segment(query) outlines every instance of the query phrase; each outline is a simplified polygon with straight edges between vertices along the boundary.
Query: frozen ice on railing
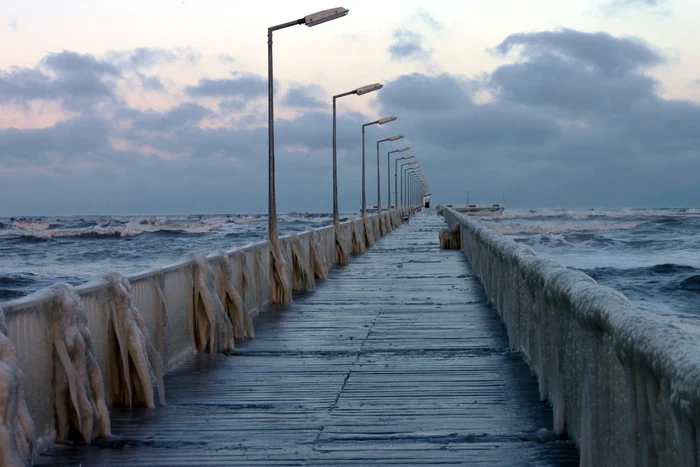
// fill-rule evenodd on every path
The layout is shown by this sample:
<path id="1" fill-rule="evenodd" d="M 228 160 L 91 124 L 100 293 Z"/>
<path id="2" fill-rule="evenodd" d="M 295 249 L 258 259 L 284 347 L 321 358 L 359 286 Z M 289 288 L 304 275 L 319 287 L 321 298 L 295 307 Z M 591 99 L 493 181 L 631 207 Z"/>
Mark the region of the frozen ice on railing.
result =
<path id="1" fill-rule="evenodd" d="M 193 317 L 195 333 L 195 348 L 199 351 L 207 351 L 211 353 L 226 353 L 235 350 L 233 326 L 217 294 L 215 276 L 205 256 L 199 252 L 192 252 L 185 256 L 193 260 L 194 302 Z"/>
<path id="2" fill-rule="evenodd" d="M 106 404 L 103 377 L 95 358 L 86 312 L 80 297 L 70 285 L 59 283 L 50 287 L 53 297 L 53 308 L 49 337 L 54 347 L 53 368 L 54 402 L 57 441 L 68 441 L 71 432 L 77 433 L 78 441 L 88 443 L 95 437 L 110 435 L 110 419 Z"/>
<path id="3" fill-rule="evenodd" d="M 111 342 L 110 349 L 110 387 L 113 404 L 122 407 L 144 406 L 150 408 L 155 407 L 152 379 L 156 382 L 157 391 L 160 404 L 165 404 L 165 398 L 163 376 L 163 364 L 160 353 L 155 349 L 148 330 L 139 311 L 133 302 L 131 285 L 126 277 L 113 272 L 105 278 L 108 282 L 112 301 L 110 305 Z"/>
<path id="4" fill-rule="evenodd" d="M 27 465 L 30 460 L 35 440 L 34 425 L 27 408 L 23 391 L 24 376 L 19 366 L 15 349 L 9 338 L 4 313 L 0 307 L 0 415 L 0 465 L 10 467 Z"/>

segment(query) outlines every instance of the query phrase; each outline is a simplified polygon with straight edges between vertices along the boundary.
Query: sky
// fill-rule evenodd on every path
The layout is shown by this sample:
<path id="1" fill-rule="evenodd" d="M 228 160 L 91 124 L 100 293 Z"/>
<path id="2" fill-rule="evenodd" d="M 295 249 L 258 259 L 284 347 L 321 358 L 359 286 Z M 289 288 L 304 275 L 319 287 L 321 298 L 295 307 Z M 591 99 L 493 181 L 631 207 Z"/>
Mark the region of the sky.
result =
<path id="1" fill-rule="evenodd" d="M 267 28 L 337 5 L 351 10 L 346 17 L 311 28 L 297 26 L 274 33 L 275 140 L 278 211 L 330 212 L 332 208 L 332 96 L 376 81 L 384 86 L 379 92 L 337 99 L 340 210 L 359 211 L 361 191 L 361 125 L 391 115 L 397 121 L 366 127 L 367 204 L 376 204 L 377 141 L 400 133 L 405 139 L 380 144 L 382 200 L 386 204 L 387 151 L 408 145 L 429 184 L 433 203 L 464 203 L 468 189 L 471 203 L 505 202 L 510 207 L 700 207 L 700 56 L 696 40 L 700 3 L 695 0 L 484 0 L 392 1 L 345 0 L 336 4 L 324 1 L 154 0 L 0 1 L 0 216 L 90 214 L 146 214 L 267 212 Z"/>

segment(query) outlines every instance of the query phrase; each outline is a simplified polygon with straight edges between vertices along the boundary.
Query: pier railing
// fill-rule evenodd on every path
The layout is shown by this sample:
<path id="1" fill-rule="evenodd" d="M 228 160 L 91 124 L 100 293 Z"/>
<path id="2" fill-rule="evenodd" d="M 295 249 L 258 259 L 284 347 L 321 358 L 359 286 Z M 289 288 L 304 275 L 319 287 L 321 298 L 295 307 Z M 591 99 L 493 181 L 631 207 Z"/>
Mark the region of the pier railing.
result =
<path id="1" fill-rule="evenodd" d="M 54 357 L 54 343 L 51 331 L 51 316 L 56 304 L 50 287 L 19 299 L 0 304 L 6 318 L 8 335 L 16 350 L 20 368 L 24 374 L 24 397 L 35 428 L 38 446 L 52 442 L 56 437 L 53 377 Z M 159 352 L 164 372 L 171 371 L 188 356 L 197 353 L 193 326 L 194 293 L 193 260 L 183 260 L 175 264 L 128 276 L 133 301 L 142 317 L 154 346 Z M 236 280 L 246 313 L 253 316 L 270 304 L 270 292 L 269 242 L 263 241 L 245 247 L 208 255 L 207 260 L 216 277 L 217 295 L 222 296 L 224 288 L 221 269 L 217 265 L 222 256 L 226 259 Z M 110 311 L 113 301 L 107 279 L 97 279 L 75 288 L 86 311 L 95 359 L 102 374 L 106 395 L 111 394 L 110 381 L 110 360 L 116 357 L 110 354 Z M 288 287 L 292 290 L 298 289 L 292 281 L 295 256 L 308 259 L 312 241 L 321 246 L 327 268 L 335 265 L 336 234 L 333 225 L 322 228 L 280 238 L 279 243 L 286 262 Z M 378 215 L 368 216 L 368 228 L 372 229 L 372 237 L 377 238 L 401 224 L 403 216 L 410 214 L 407 209 L 382 214 L 383 229 Z M 354 252 L 352 239 L 364 239 L 364 222 L 361 218 L 340 224 L 340 236 L 348 252 Z M 303 252 L 292 253 L 300 245 Z"/>
<path id="2" fill-rule="evenodd" d="M 472 265 L 473 273 L 481 280 L 489 299 L 500 315 L 507 329 L 511 348 L 519 350 L 538 378 L 541 400 L 547 399 L 553 407 L 555 431 L 569 435 L 579 446 L 582 465 L 700 465 L 700 340 L 697 333 L 672 320 L 635 309 L 623 295 L 613 289 L 600 285 L 584 273 L 569 269 L 553 261 L 539 259 L 532 249 L 497 234 L 470 217 L 465 216 L 450 208 L 443 207 L 442 212 L 451 228 L 459 224 L 461 248 Z"/>

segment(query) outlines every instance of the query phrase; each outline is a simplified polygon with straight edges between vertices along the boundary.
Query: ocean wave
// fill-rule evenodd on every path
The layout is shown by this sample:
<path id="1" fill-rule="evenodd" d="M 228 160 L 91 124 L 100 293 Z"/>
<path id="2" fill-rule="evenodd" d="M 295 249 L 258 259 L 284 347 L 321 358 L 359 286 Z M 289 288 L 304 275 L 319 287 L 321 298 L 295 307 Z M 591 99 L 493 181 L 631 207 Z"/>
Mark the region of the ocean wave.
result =
<path id="1" fill-rule="evenodd" d="M 696 292 L 700 292 L 700 275 L 695 275 L 686 278 L 679 284 L 679 288 L 685 290 Z"/>
<path id="2" fill-rule="evenodd" d="M 516 235 L 542 233 L 550 234 L 594 231 L 617 230 L 631 230 L 636 228 L 643 224 L 643 221 L 596 222 L 566 222 L 549 223 L 545 224 L 541 223 L 517 222 L 497 222 L 482 220 L 481 222 L 498 233 L 504 235 Z"/>

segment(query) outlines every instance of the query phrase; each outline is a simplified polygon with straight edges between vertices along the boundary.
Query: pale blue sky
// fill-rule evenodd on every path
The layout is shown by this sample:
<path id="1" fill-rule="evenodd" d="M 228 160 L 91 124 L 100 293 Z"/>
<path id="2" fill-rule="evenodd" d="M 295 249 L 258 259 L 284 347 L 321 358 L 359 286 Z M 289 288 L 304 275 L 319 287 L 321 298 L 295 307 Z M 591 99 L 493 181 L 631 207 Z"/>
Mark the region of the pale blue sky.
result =
<path id="1" fill-rule="evenodd" d="M 347 17 L 315 28 L 297 27 L 275 33 L 275 76 L 277 84 L 279 210 L 331 211 L 330 96 L 371 82 L 384 82 L 385 88 L 373 95 L 343 98 L 339 103 L 340 189 L 342 210 L 359 208 L 360 124 L 391 114 L 400 118 L 382 128 L 368 128 L 368 180 L 376 180 L 376 139 L 404 132 L 439 202 L 460 201 L 466 188 L 476 202 L 505 201 L 513 206 L 627 206 L 700 205 L 700 189 L 691 174 L 700 172 L 698 149 L 700 142 L 700 65 L 695 38 L 700 2 L 651 0 L 573 1 L 435 1 L 428 5 L 415 1 L 277 2 L 207 1 L 46 1 L 0 2 L 0 43 L 7 45 L 0 56 L 0 215 L 88 213 L 199 212 L 265 211 L 266 204 L 266 28 L 323 9 L 341 5 L 351 10 Z M 382 148 L 382 182 L 385 176 L 387 142 Z M 376 202 L 376 186 L 368 188 L 369 202 Z"/>

